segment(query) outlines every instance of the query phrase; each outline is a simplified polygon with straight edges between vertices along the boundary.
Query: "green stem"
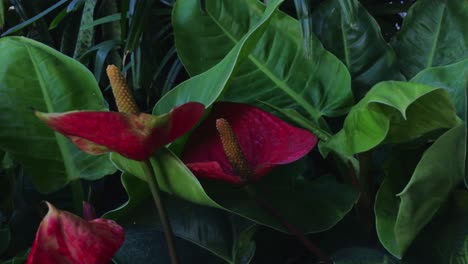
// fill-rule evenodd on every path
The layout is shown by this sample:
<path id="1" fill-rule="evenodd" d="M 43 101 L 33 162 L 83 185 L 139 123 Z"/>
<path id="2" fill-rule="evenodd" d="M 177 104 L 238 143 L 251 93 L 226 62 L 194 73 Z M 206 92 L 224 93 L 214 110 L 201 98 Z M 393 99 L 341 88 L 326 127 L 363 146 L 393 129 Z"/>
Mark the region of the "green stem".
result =
<path id="1" fill-rule="evenodd" d="M 172 264 L 178 264 L 178 258 L 176 253 L 174 235 L 164 206 L 161 197 L 161 192 L 154 172 L 151 164 L 149 160 L 148 160 L 141 162 L 141 164 L 145 175 L 156 206 L 158 211 L 159 216 L 161 221 L 167 244 L 170 258 Z"/>
<path id="2" fill-rule="evenodd" d="M 78 179 L 71 182 L 70 185 L 72 193 L 73 205 L 76 215 L 82 216 L 82 215 L 84 196 L 83 192 L 84 192 L 81 180 Z"/>

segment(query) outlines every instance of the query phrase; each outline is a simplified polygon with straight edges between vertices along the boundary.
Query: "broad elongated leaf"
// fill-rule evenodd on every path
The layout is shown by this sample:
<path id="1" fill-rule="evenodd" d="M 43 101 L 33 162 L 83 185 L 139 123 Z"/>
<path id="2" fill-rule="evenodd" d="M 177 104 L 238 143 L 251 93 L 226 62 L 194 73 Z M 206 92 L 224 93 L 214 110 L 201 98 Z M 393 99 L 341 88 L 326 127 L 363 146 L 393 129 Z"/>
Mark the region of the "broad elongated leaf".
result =
<path id="1" fill-rule="evenodd" d="M 324 231 L 332 227 L 346 215 L 353 207 L 358 198 L 358 193 L 353 187 L 339 183 L 331 176 L 325 176 L 313 181 L 298 181 L 294 183 L 276 180 L 281 177 L 288 179 L 288 175 L 282 175 L 268 178 L 260 182 L 257 189 L 259 198 L 266 200 L 277 212 L 296 226 L 304 233 L 315 233 Z M 206 185 L 206 190 L 211 197 L 226 209 L 259 223 L 283 232 L 288 232 L 286 228 L 274 217 L 266 210 L 261 206 L 242 189 L 236 188 L 222 184 Z"/>
<path id="2" fill-rule="evenodd" d="M 410 80 L 412 82 L 424 84 L 434 87 L 440 88 L 444 88 L 450 95 L 451 99 L 455 106 L 457 114 L 460 118 L 465 119 L 465 109 L 464 92 L 466 79 L 468 75 L 468 59 L 452 64 L 444 66 L 434 67 L 429 68 L 422 71 Z"/>
<path id="3" fill-rule="evenodd" d="M 415 3 L 409 10 L 407 15 L 404 19 L 401 31 L 397 35 L 393 42 L 393 45 L 397 54 L 401 70 L 408 79 L 413 77 L 420 71 L 430 67 L 451 64 L 462 60 L 468 58 L 468 28 L 465 23 L 468 19 L 468 6 L 466 0 L 422 0 Z"/>
<path id="4" fill-rule="evenodd" d="M 320 7 L 316 9 L 312 15 L 314 31 L 325 47 L 332 52 L 346 65 L 350 72 L 353 80 L 353 92 L 358 98 L 362 98 L 367 91 L 375 84 L 380 81 L 387 80 L 404 80 L 404 76 L 400 72 L 395 53 L 390 45 L 383 39 L 380 28 L 375 20 L 357 0 L 332 0 L 330 1 L 325 1 Z"/>
<path id="5" fill-rule="evenodd" d="M 31 110 L 31 106 L 43 112 L 63 112 L 73 110 L 105 110 L 104 101 L 98 86 L 91 73 L 79 63 L 44 45 L 29 39 L 17 37 L 0 38 L 0 56 L 2 60 L 0 71 L 0 147 L 12 154 L 15 159 L 25 167 L 36 187 L 42 192 L 50 192 L 58 189 L 73 180 L 81 178 L 90 180 L 99 178 L 114 172 L 115 168 L 110 162 L 107 156 L 92 156 L 84 153 L 79 150 L 63 136 L 55 133 L 38 119 Z"/>
<path id="6" fill-rule="evenodd" d="M 436 264 L 443 263 L 463 264 L 468 263 L 468 225 L 466 224 L 468 221 L 468 191 L 455 191 L 451 196 L 447 204 L 428 225 L 414 243 L 416 245 L 413 250 L 408 251 L 408 259 L 405 255 L 405 259 L 416 260 L 409 262 L 414 264 L 423 263 L 432 263 Z M 414 250 L 417 254 L 412 254 Z"/>
<path id="7" fill-rule="evenodd" d="M 231 81 L 233 73 L 238 70 L 240 64 L 249 54 L 256 44 L 258 40 L 263 34 L 273 15 L 275 10 L 284 0 L 274 0 L 268 7 L 260 20 L 240 39 L 235 46 L 229 45 L 229 51 L 224 54 L 222 59 L 216 62 L 206 62 L 202 57 L 198 58 L 211 66 L 206 68 L 207 71 L 192 78 L 184 82 L 165 95 L 155 106 L 153 110 L 153 114 L 159 114 L 168 112 L 175 106 L 191 101 L 195 101 L 203 103 L 208 108 L 221 94 Z M 176 17 L 178 12 L 190 12 L 195 11 L 200 12 L 197 0 L 186 0 L 177 2 L 175 10 L 182 9 L 173 13 Z M 199 43 L 193 43 L 192 47 L 199 46 Z M 176 18 L 174 18 L 174 27 L 177 27 L 176 23 Z M 197 74 L 202 72 L 200 70 Z"/>
<path id="8" fill-rule="evenodd" d="M 318 232 L 323 231 L 331 227 L 344 217 L 352 208 L 358 197 L 358 193 L 350 186 L 340 184 L 330 177 L 326 177 L 312 182 L 306 181 L 291 185 L 288 179 L 295 174 L 289 168 L 288 175 L 278 175 L 270 177 L 266 182 L 262 181 L 261 186 L 268 186 L 268 190 L 262 191 L 262 197 L 270 202 L 288 219 L 298 226 L 304 233 Z M 168 150 L 164 149 L 158 153 L 151 160 L 162 189 L 190 201 L 198 204 L 221 208 L 252 220 L 260 224 L 269 226 L 278 230 L 286 231 L 284 227 L 271 215 L 261 207 L 242 189 L 224 183 L 212 182 L 205 182 L 204 189 L 195 177 L 176 156 Z M 113 159 L 121 169 L 142 179 L 144 175 L 139 165 L 129 160 L 113 156 Z"/>
<path id="9" fill-rule="evenodd" d="M 410 140 L 436 129 L 445 128 L 450 128 L 456 125 L 457 121 L 454 107 L 451 102 L 448 93 L 443 89 L 414 83 L 387 81 L 375 85 L 359 103 L 354 106 L 346 118 L 343 129 L 336 134 L 327 142 L 320 142 L 319 146 L 322 153 L 326 154 L 331 150 L 348 155 L 350 155 L 368 150 L 384 142 L 402 142 Z"/>
<path id="10" fill-rule="evenodd" d="M 333 55 L 324 49 L 316 37 L 312 36 L 311 44 L 313 49 L 309 57 L 304 49 L 300 26 L 298 21 L 277 10 L 262 38 L 252 44 L 255 48 L 242 65 L 238 68 L 234 79 L 223 95 L 225 100 L 256 104 L 260 100 L 282 108 L 294 108 L 306 113 L 315 120 L 323 116 L 337 116 L 346 113 L 353 101 L 350 86 L 350 76 L 345 66 Z M 260 20 L 265 6 L 258 0 L 241 0 L 237 1 L 223 0 L 206 0 L 203 12 L 197 0 L 183 0 L 176 3 L 173 18 L 177 51 L 184 65 L 192 76 L 205 71 L 222 60 L 227 55 L 231 49 L 243 41 L 242 37 Z M 208 84 L 205 88 L 196 88 L 199 93 L 213 93 L 213 88 Z"/>
<path id="11" fill-rule="evenodd" d="M 234 261 L 237 247 L 236 243 L 241 233 L 252 224 L 229 216 L 227 213 L 217 209 L 199 206 L 176 198 L 166 197 L 165 202 L 173 229 L 176 235 L 200 246 L 210 251 L 214 254 L 230 263 L 239 263 Z M 123 184 L 129 196 L 128 202 L 119 208 L 106 214 L 105 217 L 113 219 L 125 226 L 130 227 L 151 228 L 162 228 L 158 217 L 146 182 L 142 181 L 125 172 L 122 177 Z"/>
<path id="12" fill-rule="evenodd" d="M 400 259 L 423 228 L 434 216 L 448 199 L 455 187 L 463 181 L 464 175 L 464 126 L 460 125 L 446 132 L 425 152 L 407 184 L 404 175 L 391 175 L 382 185 L 377 196 L 376 205 L 376 216 L 377 230 L 380 240 L 387 250 Z"/>
<path id="13" fill-rule="evenodd" d="M 161 188 L 165 191 L 184 199 L 202 205 L 218 208 L 221 207 L 207 195 L 198 180 L 182 162 L 168 149 L 164 148 L 155 154 L 150 160 Z M 141 180 L 146 181 L 146 177 L 140 163 L 136 161 L 125 158 L 113 152 L 111 156 L 112 161 L 123 171 L 127 172 Z"/>

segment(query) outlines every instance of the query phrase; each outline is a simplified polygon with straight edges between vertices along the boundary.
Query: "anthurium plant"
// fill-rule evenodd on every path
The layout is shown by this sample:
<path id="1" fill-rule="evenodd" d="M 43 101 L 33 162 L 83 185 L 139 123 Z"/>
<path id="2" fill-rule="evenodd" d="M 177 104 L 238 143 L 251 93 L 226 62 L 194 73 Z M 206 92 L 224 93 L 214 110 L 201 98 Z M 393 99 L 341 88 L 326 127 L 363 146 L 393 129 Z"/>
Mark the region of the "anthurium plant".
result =
<path id="1" fill-rule="evenodd" d="M 248 263 L 433 264 L 468 263 L 468 160 L 466 116 L 468 112 L 468 0 L 409 0 L 401 1 L 339 0 L 229 0 L 125 1 L 92 0 L 0 1 L 0 264 L 217 263 L 244 264 Z"/>

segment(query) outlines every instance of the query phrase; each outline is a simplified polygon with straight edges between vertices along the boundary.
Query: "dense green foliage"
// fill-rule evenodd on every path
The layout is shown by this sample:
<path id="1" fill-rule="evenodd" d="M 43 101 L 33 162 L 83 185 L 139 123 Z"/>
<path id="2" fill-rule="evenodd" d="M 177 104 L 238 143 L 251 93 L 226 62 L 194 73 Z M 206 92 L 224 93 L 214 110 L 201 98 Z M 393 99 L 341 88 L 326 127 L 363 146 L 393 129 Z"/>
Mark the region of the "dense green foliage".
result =
<path id="1" fill-rule="evenodd" d="M 31 108 L 46 112 L 64 112 L 74 110 L 116 110 L 104 70 L 107 64 L 115 64 L 123 70 L 142 111 L 156 115 L 169 112 L 173 107 L 192 101 L 202 102 L 208 109 L 215 101 L 233 101 L 255 105 L 317 135 L 319 145 L 301 160 L 278 168 L 255 184 L 269 202 L 337 264 L 430 263 L 468 263 L 468 188 L 466 128 L 468 77 L 468 0 L 419 0 L 390 4 L 385 1 L 331 0 L 316 1 L 300 0 L 180 0 L 174 1 L 86 0 L 0 1 L 0 133 L 0 263 L 23 263 L 41 216 L 40 202 L 46 200 L 79 215 L 81 200 L 91 201 L 100 215 L 115 220 L 126 229 L 126 242 L 114 258 L 114 263 L 169 263 L 161 226 L 140 164 L 116 154 L 93 156 L 81 152 L 63 136 L 47 128 L 32 113 Z M 188 137 L 183 137 L 152 156 L 151 163 L 161 184 L 182 263 L 312 263 L 316 261 L 276 218 L 264 211 L 239 188 L 225 183 L 197 179 L 178 157 Z"/>

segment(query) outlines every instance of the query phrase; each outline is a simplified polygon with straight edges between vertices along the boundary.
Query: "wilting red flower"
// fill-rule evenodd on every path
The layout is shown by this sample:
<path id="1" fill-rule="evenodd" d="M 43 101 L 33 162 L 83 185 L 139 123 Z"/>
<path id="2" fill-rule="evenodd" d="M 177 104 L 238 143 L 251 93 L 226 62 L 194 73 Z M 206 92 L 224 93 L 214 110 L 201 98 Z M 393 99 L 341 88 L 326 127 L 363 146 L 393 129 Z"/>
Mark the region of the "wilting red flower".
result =
<path id="1" fill-rule="evenodd" d="M 108 152 L 117 152 L 122 155 L 134 160 L 146 160 L 158 149 L 186 133 L 189 130 L 200 120 L 203 115 L 205 107 L 201 103 L 191 102 L 182 105 L 173 109 L 170 113 L 158 116 L 149 115 L 144 113 L 134 114 L 118 112 L 76 111 L 61 113 L 48 113 L 34 112 L 37 116 L 52 128 L 70 138 L 75 145 L 85 152 L 92 154 L 100 154 Z"/>
<path id="2" fill-rule="evenodd" d="M 38 229 L 34 243 L 28 257 L 27 264 L 105 264 L 109 263 L 112 257 L 121 246 L 124 240 L 124 229 L 113 221 L 105 219 L 95 219 L 91 221 L 87 221 L 71 213 L 57 209 L 49 203 L 47 203 L 49 211 L 42 221 Z"/>
<path id="3" fill-rule="evenodd" d="M 277 165 L 290 163 L 306 155 L 316 144 L 317 140 L 315 136 L 307 131 L 290 125 L 273 115 L 255 107 L 239 103 L 222 102 L 214 104 L 212 111 L 207 119 L 203 121 L 190 137 L 182 155 L 182 159 L 193 173 L 198 177 L 225 181 L 236 184 L 241 184 L 246 181 L 256 180 L 267 174 Z M 222 143 L 220 135 L 224 138 Z M 240 151 L 235 151 L 240 147 Z"/>

